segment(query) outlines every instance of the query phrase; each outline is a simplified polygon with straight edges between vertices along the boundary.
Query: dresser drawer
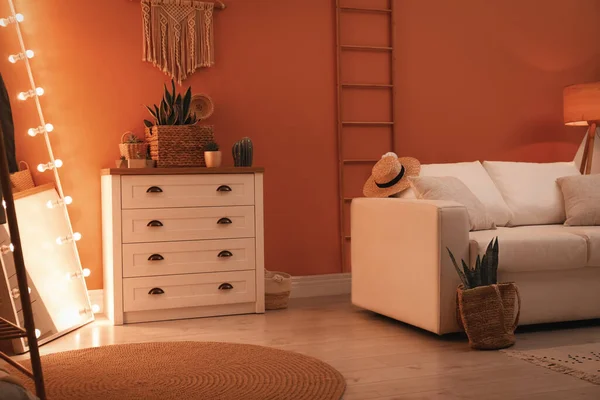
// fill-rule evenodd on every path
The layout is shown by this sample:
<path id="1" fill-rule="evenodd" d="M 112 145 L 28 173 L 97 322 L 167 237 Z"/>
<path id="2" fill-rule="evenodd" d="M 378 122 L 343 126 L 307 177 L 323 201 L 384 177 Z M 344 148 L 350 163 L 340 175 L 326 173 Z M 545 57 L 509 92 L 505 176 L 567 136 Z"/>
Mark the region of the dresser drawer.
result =
<path id="1" fill-rule="evenodd" d="M 255 285 L 255 271 L 241 271 L 239 272 L 223 272 L 200 274 L 177 275 L 152 277 L 128 278 L 123 278 L 123 308 L 124 312 L 218 305 L 254 302 L 256 298 Z"/>
<path id="2" fill-rule="evenodd" d="M 128 209 L 174 207 L 225 206 L 254 205 L 254 174 L 204 174 L 202 175 L 162 175 L 122 176 L 122 209 Z"/>
<path id="3" fill-rule="evenodd" d="M 251 270 L 255 270 L 255 239 L 236 239 L 214 240 L 128 244 L 123 245 L 123 277 L 133 277 L 213 272 Z"/>
<path id="4" fill-rule="evenodd" d="M 122 210 L 122 237 L 124 243 L 171 241 L 207 239 L 246 238 L 254 237 L 254 206 L 235 206 L 233 207 L 219 207 L 156 209 L 128 210 Z"/>

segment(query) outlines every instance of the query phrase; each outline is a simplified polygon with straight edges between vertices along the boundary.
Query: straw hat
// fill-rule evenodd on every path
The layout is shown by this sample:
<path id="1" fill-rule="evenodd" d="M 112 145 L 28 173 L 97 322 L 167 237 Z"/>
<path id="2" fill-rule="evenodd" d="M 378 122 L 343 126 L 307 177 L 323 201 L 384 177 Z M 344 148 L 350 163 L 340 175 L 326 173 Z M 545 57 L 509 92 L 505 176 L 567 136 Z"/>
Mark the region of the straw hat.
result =
<path id="1" fill-rule="evenodd" d="M 363 188 L 363 194 L 367 197 L 388 197 L 398 193 L 410 187 L 409 176 L 418 176 L 420 172 L 420 163 L 417 159 L 410 157 L 398 157 L 394 152 L 385 153 L 372 169 L 372 173 L 366 182 Z"/>

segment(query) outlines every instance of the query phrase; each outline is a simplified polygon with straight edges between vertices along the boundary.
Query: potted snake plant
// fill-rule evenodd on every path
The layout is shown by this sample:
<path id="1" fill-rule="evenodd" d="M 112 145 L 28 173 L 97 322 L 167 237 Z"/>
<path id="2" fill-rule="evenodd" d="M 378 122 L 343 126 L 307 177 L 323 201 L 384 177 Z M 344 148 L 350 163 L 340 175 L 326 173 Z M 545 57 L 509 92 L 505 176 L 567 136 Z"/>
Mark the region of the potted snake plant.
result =
<path id="1" fill-rule="evenodd" d="M 451 251 L 447 249 L 451 260 L 459 276 L 461 283 L 457 289 L 457 305 L 458 321 L 462 326 L 467 334 L 471 347 L 475 349 L 499 349 L 511 346 L 515 343 L 514 331 L 518 324 L 520 307 L 521 303 L 517 286 L 514 282 L 498 283 L 497 276 L 499 261 L 499 247 L 497 236 L 488 245 L 483 257 L 478 254 L 474 267 L 469 267 L 465 261 L 461 260 L 462 268 L 460 268 Z"/>
<path id="2" fill-rule="evenodd" d="M 191 88 L 188 88 L 184 94 L 177 93 L 174 80 L 171 80 L 171 88 L 170 91 L 165 83 L 163 97 L 158 105 L 146 106 L 154 121 L 144 119 L 146 140 L 150 145 L 151 158 L 157 162 L 157 167 L 200 166 L 205 166 L 204 152 L 200 150 L 209 142 L 213 140 L 213 127 L 197 125 L 198 119 L 192 107 L 192 95 Z"/>

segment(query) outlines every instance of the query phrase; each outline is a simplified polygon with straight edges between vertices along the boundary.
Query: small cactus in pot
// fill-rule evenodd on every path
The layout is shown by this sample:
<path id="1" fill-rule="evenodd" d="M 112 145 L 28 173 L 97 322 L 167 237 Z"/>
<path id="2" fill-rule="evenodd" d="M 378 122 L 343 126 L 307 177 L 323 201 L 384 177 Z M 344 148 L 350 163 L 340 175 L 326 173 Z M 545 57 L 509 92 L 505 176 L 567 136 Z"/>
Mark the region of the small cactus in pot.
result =
<path id="1" fill-rule="evenodd" d="M 205 161 L 208 168 L 217 168 L 221 166 L 222 160 L 222 154 L 219 150 L 219 146 L 216 142 L 212 141 L 206 144 L 203 149 Z"/>

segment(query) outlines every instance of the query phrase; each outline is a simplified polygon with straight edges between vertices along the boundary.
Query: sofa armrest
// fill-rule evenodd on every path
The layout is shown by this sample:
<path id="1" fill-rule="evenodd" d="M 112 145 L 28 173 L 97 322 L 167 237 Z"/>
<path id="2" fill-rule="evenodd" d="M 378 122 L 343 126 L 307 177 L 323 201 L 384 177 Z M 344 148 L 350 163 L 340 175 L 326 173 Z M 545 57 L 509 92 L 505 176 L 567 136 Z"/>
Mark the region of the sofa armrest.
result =
<path id="1" fill-rule="evenodd" d="M 446 201 L 408 200 L 393 198 L 359 198 L 353 200 L 351 206 L 351 237 L 352 299 L 353 304 L 430 331 L 439 334 L 459 331 L 456 319 L 456 289 L 460 281 L 447 253 L 446 246 L 452 251 L 456 259 L 469 259 L 469 221 L 466 208 L 459 203 Z"/>

